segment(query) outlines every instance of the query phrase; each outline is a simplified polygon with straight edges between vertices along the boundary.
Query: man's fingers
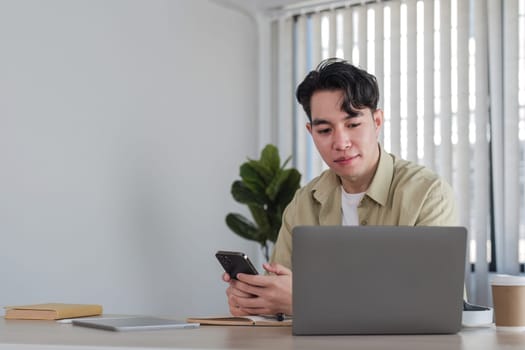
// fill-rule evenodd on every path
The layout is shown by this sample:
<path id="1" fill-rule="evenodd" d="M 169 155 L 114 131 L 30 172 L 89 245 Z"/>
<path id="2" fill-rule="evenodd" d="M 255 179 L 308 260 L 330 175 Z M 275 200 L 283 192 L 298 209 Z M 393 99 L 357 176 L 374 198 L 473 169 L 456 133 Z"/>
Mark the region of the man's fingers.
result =
<path id="1" fill-rule="evenodd" d="M 246 316 L 251 315 L 250 313 L 243 309 L 238 306 L 232 305 L 230 305 L 230 313 L 234 316 Z"/>
<path id="2" fill-rule="evenodd" d="M 230 308 L 230 312 L 235 316 L 248 315 L 255 315 L 259 314 L 268 313 L 268 309 L 264 307 L 264 301 L 259 298 L 249 297 L 249 298 L 234 296 L 236 295 L 230 295 L 228 299 L 228 303 Z"/>
<path id="3" fill-rule="evenodd" d="M 263 308 L 264 302 L 261 298 L 244 298 L 235 297 L 231 298 L 231 300 L 233 304 L 238 304 L 241 308 L 246 309 L 252 309 Z"/>
<path id="4" fill-rule="evenodd" d="M 265 287 L 269 285 L 270 283 L 268 276 L 260 275 L 253 275 L 241 273 L 240 272 L 237 276 L 238 281 L 244 282 L 243 283 L 243 287 L 248 286 L 246 285 L 252 286 Z M 241 289 L 245 290 L 245 287 Z"/>
<path id="5" fill-rule="evenodd" d="M 244 312 L 246 316 L 247 315 L 268 315 L 273 313 L 268 309 L 266 308 L 241 308 L 242 312 Z"/>
<path id="6" fill-rule="evenodd" d="M 231 286 L 227 288 L 227 295 L 233 295 L 239 297 L 247 298 L 249 297 L 253 297 L 254 295 L 241 290 L 232 286 Z"/>
<path id="7" fill-rule="evenodd" d="M 291 275 L 291 270 L 287 268 L 282 265 L 275 263 L 265 263 L 264 262 L 263 267 L 267 272 L 272 273 L 278 275 Z"/>
<path id="8" fill-rule="evenodd" d="M 232 279 L 228 273 L 223 273 L 222 277 L 223 281 L 228 282 L 230 282 Z"/>
<path id="9" fill-rule="evenodd" d="M 242 314 L 247 315 L 268 314 L 272 312 L 268 308 L 264 306 L 264 302 L 259 298 L 241 298 L 233 296 L 229 299 L 230 311 L 233 315 L 238 315 Z"/>

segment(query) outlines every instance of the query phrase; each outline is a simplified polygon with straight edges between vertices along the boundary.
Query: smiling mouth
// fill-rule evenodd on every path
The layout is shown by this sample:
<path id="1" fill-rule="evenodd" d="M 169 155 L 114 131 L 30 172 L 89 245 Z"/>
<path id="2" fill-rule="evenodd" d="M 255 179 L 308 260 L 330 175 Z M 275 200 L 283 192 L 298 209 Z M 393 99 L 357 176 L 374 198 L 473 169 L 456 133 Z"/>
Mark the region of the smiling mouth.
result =
<path id="1" fill-rule="evenodd" d="M 340 157 L 334 160 L 334 162 L 339 163 L 344 163 L 352 161 L 355 159 L 356 159 L 360 156 L 359 155 L 356 155 L 352 156 L 346 156 Z"/>

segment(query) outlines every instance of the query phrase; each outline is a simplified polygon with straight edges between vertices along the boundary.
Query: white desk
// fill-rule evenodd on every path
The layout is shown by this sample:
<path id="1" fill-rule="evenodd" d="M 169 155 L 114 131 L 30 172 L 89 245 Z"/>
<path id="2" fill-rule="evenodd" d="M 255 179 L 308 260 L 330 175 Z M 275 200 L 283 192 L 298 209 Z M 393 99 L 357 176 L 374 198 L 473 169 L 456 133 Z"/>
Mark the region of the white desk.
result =
<path id="1" fill-rule="evenodd" d="M 131 332 L 112 332 L 56 323 L 52 321 L 39 321 L 5 320 L 1 318 L 0 323 L 0 349 L 73 349 L 77 350 L 102 349 L 224 349 L 268 349 L 272 350 L 289 349 L 305 350 L 312 349 L 320 350 L 341 349 L 379 349 L 426 350 L 445 349 L 450 350 L 461 349 L 465 350 L 504 349 L 525 349 L 525 333 L 515 333 L 499 332 L 490 327 L 482 328 L 466 328 L 456 335 L 427 335 L 411 336 L 407 335 L 385 336 L 293 336 L 289 327 L 275 327 L 202 326 L 196 329 L 183 329 Z"/>

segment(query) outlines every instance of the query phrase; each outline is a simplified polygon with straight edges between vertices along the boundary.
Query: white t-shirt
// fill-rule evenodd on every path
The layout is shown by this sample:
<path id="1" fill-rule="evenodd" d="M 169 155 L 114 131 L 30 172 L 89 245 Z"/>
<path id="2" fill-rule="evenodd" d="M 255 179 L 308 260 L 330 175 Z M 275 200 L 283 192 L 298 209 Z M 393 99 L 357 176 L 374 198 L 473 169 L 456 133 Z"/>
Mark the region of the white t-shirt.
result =
<path id="1" fill-rule="evenodd" d="M 365 193 L 365 192 L 353 194 L 345 192 L 346 191 L 342 188 L 341 194 L 342 194 L 341 202 L 342 204 L 342 225 L 355 226 L 359 225 L 359 220 L 357 208 Z"/>

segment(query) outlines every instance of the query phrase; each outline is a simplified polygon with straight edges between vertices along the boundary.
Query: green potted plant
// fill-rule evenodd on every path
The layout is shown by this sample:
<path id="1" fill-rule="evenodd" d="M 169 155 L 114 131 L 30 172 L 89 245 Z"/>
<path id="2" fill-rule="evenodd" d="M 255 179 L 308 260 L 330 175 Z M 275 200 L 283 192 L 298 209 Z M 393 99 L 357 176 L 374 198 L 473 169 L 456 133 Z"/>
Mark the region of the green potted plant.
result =
<path id="1" fill-rule="evenodd" d="M 226 217 L 226 224 L 233 232 L 246 239 L 255 241 L 260 244 L 267 262 L 269 258 L 269 242 L 275 243 L 282 221 L 282 215 L 284 210 L 293 197 L 300 184 L 301 174 L 294 168 L 284 169 L 292 157 L 288 157 L 282 165 L 277 148 L 273 145 L 269 144 L 264 147 L 258 160 L 250 159 L 240 166 L 240 179 L 233 182 L 231 188 L 231 194 L 237 202 L 247 205 L 252 216 L 253 222 L 239 213 L 229 213 Z"/>

